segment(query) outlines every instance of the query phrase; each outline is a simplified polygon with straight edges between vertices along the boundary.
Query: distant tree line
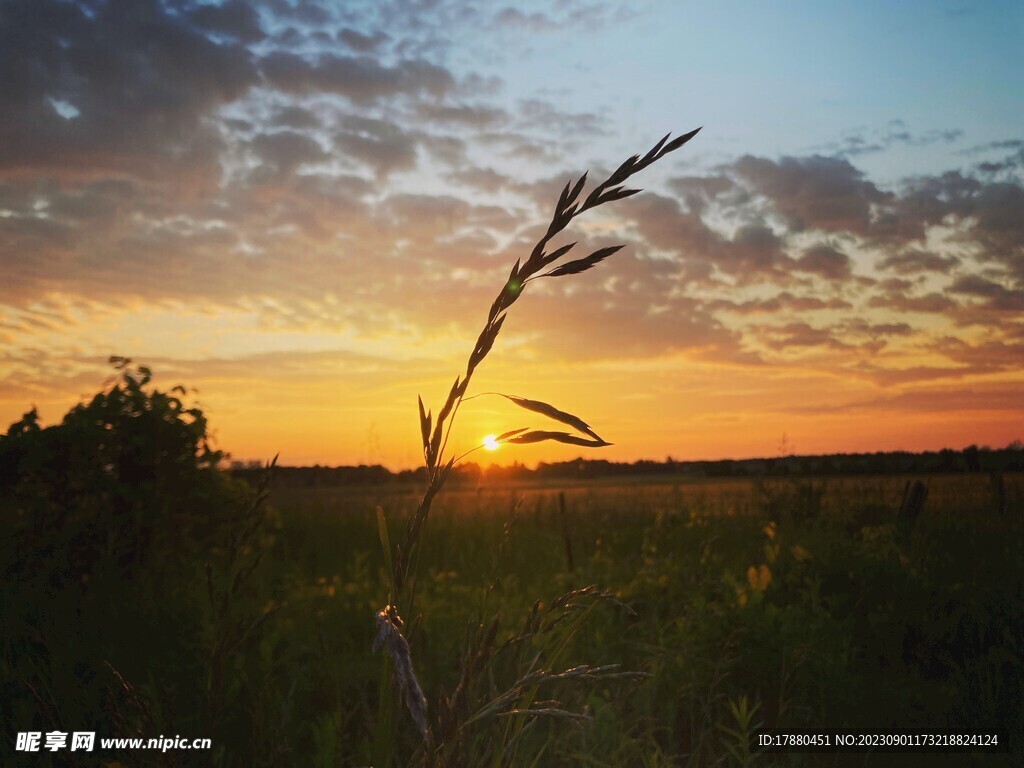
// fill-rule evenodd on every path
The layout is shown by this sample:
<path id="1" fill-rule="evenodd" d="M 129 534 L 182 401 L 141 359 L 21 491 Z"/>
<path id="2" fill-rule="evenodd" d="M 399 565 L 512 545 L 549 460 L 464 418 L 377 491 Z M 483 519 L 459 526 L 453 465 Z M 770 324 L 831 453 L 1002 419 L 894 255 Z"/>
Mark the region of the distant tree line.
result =
<path id="1" fill-rule="evenodd" d="M 642 460 L 630 463 L 579 459 L 550 463 L 540 462 L 534 470 L 521 464 L 484 467 L 474 463 L 463 464 L 454 470 L 453 482 L 469 483 L 544 480 L 586 480 L 613 477 L 645 477 L 662 475 L 679 477 L 716 478 L 813 477 L 906 474 L 931 474 L 1024 471 L 1024 443 L 1015 441 L 1003 448 L 972 445 L 960 450 L 949 449 L 917 453 L 907 451 L 698 461 L 678 461 L 669 456 L 664 461 Z M 280 487 L 321 487 L 398 482 L 423 482 L 423 469 L 393 472 L 380 465 L 368 465 L 331 467 L 316 465 L 311 467 L 278 467 L 275 483 Z M 237 477 L 255 482 L 262 472 L 258 463 L 232 462 L 231 472 Z"/>

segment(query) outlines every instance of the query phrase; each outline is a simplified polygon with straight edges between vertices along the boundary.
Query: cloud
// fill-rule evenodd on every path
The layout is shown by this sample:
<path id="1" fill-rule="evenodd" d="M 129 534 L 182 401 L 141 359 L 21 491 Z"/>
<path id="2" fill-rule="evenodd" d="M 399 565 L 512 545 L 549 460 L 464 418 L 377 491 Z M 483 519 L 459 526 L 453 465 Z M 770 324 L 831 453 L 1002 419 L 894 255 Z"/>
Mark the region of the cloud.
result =
<path id="1" fill-rule="evenodd" d="M 851 273 L 851 260 L 847 255 L 828 245 L 817 245 L 806 250 L 793 267 L 796 271 L 815 274 L 827 279 L 840 280 L 848 278 Z"/>
<path id="2" fill-rule="evenodd" d="M 288 175 L 301 165 L 322 162 L 328 159 L 329 155 L 325 152 L 318 142 L 306 135 L 293 130 L 286 130 L 268 134 L 260 134 L 253 138 L 251 145 L 258 155 L 263 164 L 260 175 L 264 177 L 268 175 L 278 177 Z"/>
<path id="3" fill-rule="evenodd" d="M 1020 184 L 1006 183 L 996 183 L 983 186 L 964 215 L 975 217 L 977 221 L 971 232 L 986 248 L 987 261 L 1004 264 L 1017 281 L 1024 281 L 1024 218 L 1020 215 L 1024 207 L 1024 188 Z"/>
<path id="4" fill-rule="evenodd" d="M 917 135 L 910 132 L 903 121 L 895 120 L 880 129 L 864 129 L 847 134 L 839 142 L 826 145 L 820 148 L 832 152 L 833 156 L 841 158 L 850 158 L 885 151 L 895 146 L 910 147 L 926 147 L 937 143 L 952 144 L 964 137 L 964 131 L 960 129 L 933 129 Z"/>
<path id="5" fill-rule="evenodd" d="M 78 169 L 91 173 L 130 170 L 153 174 L 157 168 L 193 175 L 214 173 L 220 138 L 202 118 L 212 110 L 242 97 L 258 78 L 249 50 L 236 42 L 214 42 L 186 17 L 172 15 L 156 0 L 110 0 L 88 15 L 78 5 L 50 0 L 23 0 L 5 4 L 0 14 L 0 97 L 0 169 L 63 172 Z M 53 104 L 65 104 L 65 118 Z"/>
<path id="6" fill-rule="evenodd" d="M 1006 140 L 1000 140 L 992 141 L 977 145 L 961 150 L 961 154 L 973 155 L 996 150 L 1017 150 L 1024 149 L 1024 140 L 1020 139 L 1010 139 Z"/>
<path id="7" fill-rule="evenodd" d="M 889 254 L 877 262 L 879 268 L 893 271 L 899 274 L 915 274 L 925 272 L 935 272 L 947 274 L 961 263 L 961 259 L 951 255 L 945 256 L 913 249 L 897 253 Z"/>
<path id="8" fill-rule="evenodd" d="M 628 199 L 622 208 L 643 240 L 652 247 L 677 254 L 690 280 L 701 282 L 711 281 L 716 273 L 742 285 L 766 280 L 778 285 L 786 285 L 795 281 L 792 272 L 797 261 L 786 252 L 784 237 L 760 220 L 740 224 L 730 236 L 711 227 L 701 215 L 685 210 L 676 199 L 660 196 L 652 192 L 646 192 L 640 197 Z"/>
<path id="9" fill-rule="evenodd" d="M 949 335 L 933 345 L 933 349 L 953 361 L 968 366 L 971 370 L 988 372 L 1019 371 L 1020 361 L 1024 355 L 1024 341 L 1016 340 L 991 340 L 973 343 Z"/>
<path id="10" fill-rule="evenodd" d="M 846 350 L 853 349 L 853 344 L 840 340 L 833 329 L 816 327 L 804 322 L 796 322 L 779 326 L 773 325 L 758 326 L 756 330 L 764 344 L 770 348 L 779 351 L 793 348 L 810 347 L 825 347 L 837 350 Z"/>
<path id="11" fill-rule="evenodd" d="M 424 103 L 417 106 L 417 115 L 427 121 L 444 125 L 465 126 L 478 129 L 489 128 L 506 123 L 511 118 L 505 110 L 486 106 L 461 104 L 451 105 L 432 103 Z"/>
<path id="12" fill-rule="evenodd" d="M 641 196 L 627 199 L 622 207 L 623 214 L 629 218 L 639 237 L 652 248 L 676 255 L 691 279 L 698 280 L 709 279 L 713 264 L 710 256 L 722 245 L 724 237 L 706 224 L 700 215 L 684 210 L 678 200 L 652 192 L 647 192 Z"/>
<path id="13" fill-rule="evenodd" d="M 617 262 L 603 280 L 597 275 L 581 276 L 568 294 L 569 284 L 554 278 L 528 298 L 530 311 L 512 329 L 523 328 L 538 352 L 564 359 L 610 359 L 656 357 L 685 352 L 700 359 L 758 364 L 758 357 L 743 348 L 741 335 L 727 328 L 697 299 L 681 296 L 673 289 L 678 285 L 673 264 L 638 257 L 631 253 L 621 252 L 612 257 Z M 599 243 L 590 243 L 588 249 L 597 247 Z"/>
<path id="14" fill-rule="evenodd" d="M 546 14 L 541 12 L 526 13 L 514 7 L 506 7 L 495 14 L 493 22 L 500 27 L 520 29 L 532 34 L 552 32 L 560 28 L 558 24 Z"/>
<path id="15" fill-rule="evenodd" d="M 531 98 L 520 101 L 516 110 L 516 115 L 522 125 L 535 126 L 555 135 L 598 136 L 606 134 L 605 119 L 600 114 L 592 112 L 569 113 L 558 108 L 550 102 L 542 99 Z"/>
<path id="16" fill-rule="evenodd" d="M 965 387 L 960 386 L 935 389 L 913 389 L 904 392 L 839 404 L 801 406 L 791 409 L 795 413 L 815 414 L 866 413 L 902 414 L 913 413 L 932 414 L 936 413 L 989 412 L 1013 412 L 1019 410 L 1019 393 L 1016 389 L 999 386 Z"/>
<path id="17" fill-rule="evenodd" d="M 473 167 L 463 169 L 451 174 L 451 178 L 459 183 L 487 193 L 495 193 L 514 184 L 513 180 L 492 168 Z"/>
<path id="18" fill-rule="evenodd" d="M 785 157 L 778 161 L 748 156 L 741 157 L 729 168 L 751 186 L 753 191 L 766 197 L 778 213 L 784 217 L 790 229 L 796 231 L 813 228 L 829 232 L 869 233 L 871 221 L 871 205 L 886 201 L 890 197 L 864 178 L 864 174 L 844 159 L 819 156 L 801 158 Z"/>
<path id="19" fill-rule="evenodd" d="M 715 267 L 721 271 L 731 275 L 740 282 L 763 279 L 769 275 L 775 284 L 784 284 L 789 282 L 789 269 L 794 268 L 794 260 L 784 252 L 783 241 L 771 228 L 761 224 L 748 224 L 740 227 L 731 240 L 720 240 L 709 255 Z"/>
<path id="20" fill-rule="evenodd" d="M 564 0 L 553 5 L 552 14 L 538 11 L 526 12 L 512 6 L 506 6 L 493 15 L 493 25 L 503 30 L 523 33 L 530 36 L 550 34 L 567 29 L 585 28 L 591 30 L 596 30 L 608 24 L 613 19 L 620 22 L 631 17 L 631 9 L 627 6 L 619 7 L 614 14 L 610 14 L 610 9 L 605 3 L 580 3 Z"/>
<path id="21" fill-rule="evenodd" d="M 322 121 L 315 111 L 292 104 L 277 108 L 272 118 L 272 124 L 276 127 L 285 127 L 295 129 L 306 129 L 317 128 L 322 125 Z"/>
<path id="22" fill-rule="evenodd" d="M 338 33 L 338 39 L 352 49 L 361 53 L 367 53 L 377 49 L 390 40 L 388 35 L 380 31 L 376 31 L 372 34 L 368 35 L 349 28 L 342 28 Z"/>
<path id="23" fill-rule="evenodd" d="M 177 356 L 162 354 L 148 356 L 145 361 L 155 372 L 157 386 L 163 389 L 181 383 L 199 386 L 202 391 L 211 381 L 236 388 L 247 385 L 255 376 L 261 380 L 308 387 L 324 382 L 336 387 L 344 384 L 348 399 L 358 399 L 366 393 L 379 400 L 381 393 L 392 389 L 403 372 L 414 371 L 425 380 L 447 373 L 435 361 L 416 356 L 399 359 L 342 349 L 280 350 L 233 355 L 191 355 Z M 18 352 L 0 351 L 0 401 L 48 399 L 67 391 L 86 393 L 94 390 L 101 381 L 110 378 L 111 369 L 106 356 L 85 354 L 74 349 L 54 350 L 39 348 L 25 348 Z M 43 416 L 56 417 L 58 413 L 50 413 Z M 335 404 L 334 408 L 343 409 L 343 404 Z"/>
<path id="24" fill-rule="evenodd" d="M 957 303 L 945 295 L 934 292 L 919 296 L 910 296 L 897 292 L 888 292 L 888 293 L 871 297 L 868 301 L 868 308 L 887 309 L 907 313 L 919 313 L 942 314 L 949 312 L 959 307 Z"/>
<path id="25" fill-rule="evenodd" d="M 333 139 L 334 145 L 346 155 L 371 167 L 379 180 L 396 171 L 413 169 L 416 164 L 416 140 L 393 122 L 350 115 L 342 119 L 342 130 L 334 134 Z"/>
<path id="26" fill-rule="evenodd" d="M 1024 312 L 1024 289 L 1009 289 L 1003 285 L 983 278 L 977 275 L 969 275 L 956 279 L 948 290 L 953 292 L 983 299 L 986 308 L 1003 312 Z"/>
<path id="27" fill-rule="evenodd" d="M 0 7 L 0 236 L 2 333 L 23 345 L 105 311 L 123 312 L 134 303 L 246 315 L 262 333 L 327 332 L 363 342 L 396 336 L 421 342 L 476 331 L 477 322 L 512 265 L 543 234 L 552 204 L 568 177 L 566 165 L 610 130 L 601 112 L 565 109 L 555 98 L 496 92 L 501 83 L 450 55 L 454 25 L 474 25 L 520 44 L 535 32 L 554 34 L 589 11 L 602 24 L 615 10 L 564 2 L 538 13 L 445 1 L 418 21 L 399 3 L 374 4 L 372 9 L 280 0 L 213 4 L 110 1 L 90 6 L 27 0 Z M 566 237 L 579 240 L 578 252 L 623 242 L 628 247 L 598 269 L 572 281 L 547 280 L 531 287 L 526 311 L 506 328 L 512 355 L 582 361 L 672 357 L 760 368 L 795 366 L 894 385 L 945 376 L 984 375 L 981 358 L 1013 352 L 1024 286 L 1024 189 L 1016 175 L 1017 140 L 989 144 L 971 156 L 988 163 L 881 186 L 855 164 L 860 152 L 776 158 L 747 155 L 721 163 L 704 175 L 650 176 L 652 190 L 583 219 Z M 895 124 L 862 137 L 901 146 L 959 141 L 956 132 L 912 133 Z M 956 345 L 928 346 L 947 335 L 976 350 L 971 364 Z"/>
<path id="28" fill-rule="evenodd" d="M 703 213 L 711 201 L 724 197 L 728 193 L 739 193 L 741 199 L 746 197 L 733 180 L 724 175 L 715 175 L 711 176 L 697 176 L 675 177 L 669 180 L 669 186 L 681 199 L 686 209 L 693 214 L 699 215 Z"/>
<path id="29" fill-rule="evenodd" d="M 905 322 L 891 323 L 873 323 L 857 318 L 844 323 L 843 328 L 846 332 L 874 337 L 879 336 L 909 336 L 913 334 L 914 330 L 912 326 Z"/>
<path id="30" fill-rule="evenodd" d="M 261 27 L 259 16 L 252 5 L 242 0 L 229 0 L 220 5 L 202 5 L 191 8 L 186 14 L 197 27 L 247 43 L 252 43 L 264 39 L 265 35 Z"/>
<path id="31" fill-rule="evenodd" d="M 333 21 L 332 8 L 330 4 L 319 3 L 314 0 L 263 0 L 273 13 L 278 20 L 297 22 L 317 29 Z"/>
<path id="32" fill-rule="evenodd" d="M 722 311 L 736 314 L 747 315 L 785 313 L 802 313 L 826 310 L 845 310 L 852 309 L 853 305 L 848 301 L 839 298 L 823 299 L 811 296 L 797 296 L 790 292 L 784 291 L 769 299 L 754 299 L 743 301 L 735 301 L 719 299 L 708 302 L 707 307 L 717 312 Z"/>
<path id="33" fill-rule="evenodd" d="M 298 55 L 278 50 L 260 59 L 260 70 L 268 82 L 276 88 L 288 93 L 334 93 L 345 96 L 358 104 L 367 104 L 400 94 L 427 94 L 438 98 L 453 90 L 456 80 L 446 68 L 421 60 L 404 60 L 391 67 L 369 56 L 352 56 L 322 53 L 311 61 Z"/>

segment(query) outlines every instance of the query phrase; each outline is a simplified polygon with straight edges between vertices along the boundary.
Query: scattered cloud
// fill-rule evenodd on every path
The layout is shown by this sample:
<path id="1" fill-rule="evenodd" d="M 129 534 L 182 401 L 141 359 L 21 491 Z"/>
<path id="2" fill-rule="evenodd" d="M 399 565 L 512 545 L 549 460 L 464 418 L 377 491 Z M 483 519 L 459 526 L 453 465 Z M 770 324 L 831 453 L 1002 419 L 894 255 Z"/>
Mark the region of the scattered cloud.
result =
<path id="1" fill-rule="evenodd" d="M 390 39 L 388 35 L 378 30 L 369 35 L 360 32 L 346 27 L 341 29 L 338 33 L 338 39 L 352 49 L 361 53 L 369 53 L 379 48 Z"/>
<path id="2" fill-rule="evenodd" d="M 905 275 L 926 272 L 933 272 L 948 274 L 961 263 L 961 259 L 953 255 L 941 255 L 912 249 L 898 253 L 893 253 L 879 260 L 877 266 L 882 269 Z"/>
<path id="3" fill-rule="evenodd" d="M 242 0 L 228 0 L 222 4 L 218 5 L 209 4 L 194 6 L 187 11 L 188 17 L 198 28 L 246 43 L 254 43 L 264 39 L 265 35 L 262 29 L 258 13 L 252 5 Z"/>
<path id="4" fill-rule="evenodd" d="M 440 97 L 452 91 L 455 85 L 454 77 L 446 68 L 423 60 L 403 60 L 392 66 L 366 55 L 352 56 L 324 53 L 310 60 L 296 54 L 283 51 L 276 51 L 261 58 L 259 64 L 261 73 L 270 85 L 286 93 L 332 93 L 344 96 L 359 104 L 368 104 L 401 94 Z"/>
<path id="5" fill-rule="evenodd" d="M 7 2 L 0 11 L 0 81 L 6 83 L 0 94 L 0 171 L 24 173 L 88 174 L 173 172 L 177 176 L 204 177 L 219 173 L 217 158 L 222 146 L 221 138 L 204 118 L 219 107 L 242 97 L 258 80 L 253 53 L 237 40 L 214 41 L 195 20 L 171 14 L 158 0 L 110 0 L 87 13 L 82 5 L 48 0 Z M 233 10 L 228 7 L 218 18 L 226 26 Z"/>
<path id="6" fill-rule="evenodd" d="M 937 143 L 952 144 L 963 138 L 965 132 L 960 129 L 935 129 L 915 134 L 908 129 L 905 122 L 897 119 L 880 128 L 855 130 L 844 135 L 839 141 L 822 146 L 819 150 L 829 152 L 832 156 L 840 158 L 850 158 L 887 151 L 895 147 L 926 147 Z"/>
<path id="7" fill-rule="evenodd" d="M 889 200 L 889 195 L 881 191 L 847 160 L 816 155 L 802 158 L 786 157 L 778 161 L 746 155 L 729 167 L 753 192 L 768 199 L 777 213 L 784 218 L 788 228 L 797 231 L 814 228 L 827 232 L 847 232 L 859 235 L 868 234 L 872 224 L 872 206 Z"/>
<path id="8" fill-rule="evenodd" d="M 560 26 L 553 19 L 543 12 L 537 12 L 527 13 L 513 7 L 506 7 L 495 14 L 494 19 L 495 24 L 501 27 L 525 31 L 532 34 L 544 33 L 557 30 Z"/>
<path id="9" fill-rule="evenodd" d="M 1024 312 L 1024 289 L 1011 289 L 1002 284 L 988 280 L 978 275 L 967 275 L 954 281 L 948 290 L 953 293 L 966 295 L 982 299 L 986 308 L 1004 312 L 1009 312 L 1013 313 Z"/>
<path id="10" fill-rule="evenodd" d="M 615 9 L 606 3 L 590 3 L 562 0 L 541 11 L 525 11 L 513 6 L 507 6 L 494 13 L 493 23 L 498 29 L 526 34 L 530 36 L 543 35 L 563 30 L 584 28 L 592 31 L 598 29 L 614 20 L 622 21 L 630 17 L 631 12 L 627 4 Z"/>
<path id="11" fill-rule="evenodd" d="M 851 259 L 845 254 L 829 245 L 818 245 L 807 249 L 794 265 L 796 271 L 815 274 L 831 280 L 842 280 L 848 278 L 851 273 Z"/>
<path id="12" fill-rule="evenodd" d="M 540 89 L 527 94 L 452 54 L 449 36 L 468 23 L 529 45 L 534 35 L 553 40 L 567 28 L 611 23 L 623 9 L 564 1 L 538 11 L 444 0 L 421 20 L 402 2 L 383 2 L 363 11 L 307 0 L 205 3 L 164 0 L 17 0 L 0 5 L 0 338 L 0 398 L 25 399 L 51 379 L 86 388 L 108 346 L 131 345 L 144 334 L 122 324 L 142 307 L 157 308 L 196 326 L 226 317 L 260 339 L 330 338 L 333 352 L 227 354 L 212 347 L 200 358 L 185 352 L 202 332 L 169 340 L 180 351 L 158 360 L 181 377 L 273 376 L 303 369 L 360 370 L 381 384 L 398 375 L 401 347 L 422 350 L 424 376 L 476 327 L 511 264 L 542 235 L 553 203 L 580 158 L 612 134 L 612 122 L 599 109 L 570 108 Z M 1024 338 L 1024 141 L 1012 138 L 961 149 L 965 166 L 882 184 L 864 170 L 862 157 L 895 148 L 953 146 L 966 139 L 960 129 L 913 131 L 895 121 L 881 128 L 855 131 L 810 155 L 771 157 L 756 153 L 650 174 L 651 189 L 586 219 L 570 233 L 580 254 L 608 245 L 627 244 L 606 265 L 571 281 L 548 279 L 531 285 L 525 310 L 503 329 L 510 356 L 526 365 L 545 360 L 583 366 L 685 361 L 777 377 L 825 374 L 895 391 L 850 402 L 849 408 L 889 408 L 943 379 L 978 382 L 1019 371 Z M 66 334 L 78 347 L 42 355 Z"/>
<path id="13" fill-rule="evenodd" d="M 391 173 L 398 170 L 408 170 L 415 167 L 417 158 L 416 149 L 416 140 L 396 124 L 390 121 L 354 116 L 347 116 L 342 121 L 341 130 L 333 136 L 334 145 L 348 157 L 372 167 L 378 180 L 385 178 Z"/>
<path id="14" fill-rule="evenodd" d="M 321 147 L 318 142 L 306 135 L 292 130 L 287 130 L 266 134 L 259 134 L 250 142 L 261 162 L 260 171 L 267 172 L 277 177 L 290 176 L 299 166 L 326 161 L 329 156 Z"/>

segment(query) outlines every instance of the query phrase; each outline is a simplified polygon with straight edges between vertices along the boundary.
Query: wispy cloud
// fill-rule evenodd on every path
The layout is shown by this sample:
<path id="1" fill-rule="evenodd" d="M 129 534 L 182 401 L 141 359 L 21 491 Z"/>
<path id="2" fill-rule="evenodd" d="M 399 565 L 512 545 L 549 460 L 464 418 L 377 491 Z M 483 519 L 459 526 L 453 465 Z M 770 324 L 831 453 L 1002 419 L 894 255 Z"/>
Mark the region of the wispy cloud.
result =
<path id="1" fill-rule="evenodd" d="M 896 119 L 879 128 L 865 128 L 846 133 L 837 141 L 820 146 L 818 150 L 840 158 L 852 158 L 863 155 L 881 153 L 896 147 L 927 147 L 936 143 L 949 144 L 956 143 L 964 137 L 964 130 L 955 128 L 947 129 L 932 129 L 919 133 L 911 132 L 903 120 Z"/>

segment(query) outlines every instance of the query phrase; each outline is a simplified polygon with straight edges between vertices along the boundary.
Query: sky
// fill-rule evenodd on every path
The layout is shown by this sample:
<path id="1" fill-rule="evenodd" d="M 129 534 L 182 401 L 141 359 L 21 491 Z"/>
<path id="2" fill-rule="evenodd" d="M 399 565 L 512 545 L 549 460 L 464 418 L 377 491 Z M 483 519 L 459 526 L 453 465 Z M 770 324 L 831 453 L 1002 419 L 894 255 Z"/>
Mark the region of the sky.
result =
<path id="1" fill-rule="evenodd" d="M 616 461 L 717 458 L 1004 445 L 1024 435 L 1024 6 L 1016 2 L 544 2 L 240 0 L 0 0 L 0 419 L 5 427 L 35 405 L 46 424 L 111 381 L 111 354 L 151 367 L 157 387 L 188 386 L 209 418 L 218 446 L 240 461 L 280 457 L 283 465 L 380 463 L 397 470 L 422 463 L 416 395 L 436 412 L 468 356 L 512 265 L 544 234 L 562 185 L 589 169 L 591 185 L 663 137 L 703 127 L 695 139 L 630 180 L 644 192 L 585 213 L 556 244 L 578 241 L 574 255 L 622 243 L 625 247 L 588 272 L 528 283 L 466 394 L 498 392 L 547 402 L 584 419 L 610 445 L 583 455 Z M 490 394 L 460 408 L 451 444 L 460 453 L 505 430 L 561 428 Z M 576 458 L 581 447 L 544 443 L 476 453 L 484 461 L 532 463 Z"/>

